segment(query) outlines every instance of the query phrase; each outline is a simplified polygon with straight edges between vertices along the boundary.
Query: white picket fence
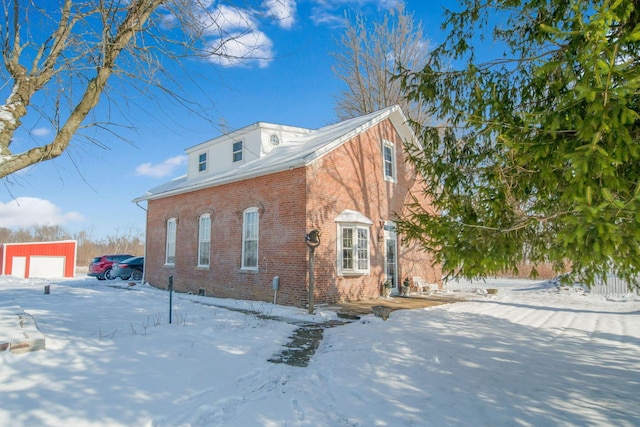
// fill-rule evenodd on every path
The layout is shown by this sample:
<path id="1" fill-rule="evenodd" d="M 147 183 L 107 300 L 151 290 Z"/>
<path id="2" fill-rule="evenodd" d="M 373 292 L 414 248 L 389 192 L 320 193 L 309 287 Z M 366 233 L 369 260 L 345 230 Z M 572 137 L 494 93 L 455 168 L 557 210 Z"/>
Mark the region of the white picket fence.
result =
<path id="1" fill-rule="evenodd" d="M 624 280 L 614 275 L 607 275 L 606 278 L 602 278 L 595 284 L 591 288 L 590 292 L 593 294 L 608 296 L 623 296 L 632 293 L 637 293 L 638 289 L 628 283 Z"/>

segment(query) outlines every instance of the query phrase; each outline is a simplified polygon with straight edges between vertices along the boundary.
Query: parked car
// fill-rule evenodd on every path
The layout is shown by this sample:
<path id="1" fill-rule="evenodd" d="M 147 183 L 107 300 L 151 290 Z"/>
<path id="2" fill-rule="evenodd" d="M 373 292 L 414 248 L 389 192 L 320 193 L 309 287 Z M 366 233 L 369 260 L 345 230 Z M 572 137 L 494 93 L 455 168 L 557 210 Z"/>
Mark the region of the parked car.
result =
<path id="1" fill-rule="evenodd" d="M 104 280 L 106 279 L 111 280 L 114 278 L 111 276 L 112 266 L 115 262 L 119 262 L 134 256 L 127 254 L 114 254 L 112 255 L 104 255 L 95 257 L 89 265 L 88 277 L 89 276 L 95 277 L 99 280 Z"/>
<path id="2" fill-rule="evenodd" d="M 123 280 L 127 280 L 130 279 L 136 281 L 141 280 L 143 275 L 144 265 L 144 257 L 133 257 L 129 258 L 117 263 L 113 264 L 111 272 L 111 276 L 114 278 L 119 277 Z"/>

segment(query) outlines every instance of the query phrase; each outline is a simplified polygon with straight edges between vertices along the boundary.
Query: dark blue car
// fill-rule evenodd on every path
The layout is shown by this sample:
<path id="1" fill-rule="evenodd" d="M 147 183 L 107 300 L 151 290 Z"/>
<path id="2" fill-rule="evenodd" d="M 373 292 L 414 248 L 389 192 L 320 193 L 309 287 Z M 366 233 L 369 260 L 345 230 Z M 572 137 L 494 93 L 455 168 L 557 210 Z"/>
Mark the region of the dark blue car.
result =
<path id="1" fill-rule="evenodd" d="M 116 263 L 112 267 L 111 276 L 114 278 L 119 277 L 123 280 L 129 280 L 137 281 L 141 280 L 143 276 L 144 266 L 144 257 L 138 256 L 140 257 L 132 257 Z"/>

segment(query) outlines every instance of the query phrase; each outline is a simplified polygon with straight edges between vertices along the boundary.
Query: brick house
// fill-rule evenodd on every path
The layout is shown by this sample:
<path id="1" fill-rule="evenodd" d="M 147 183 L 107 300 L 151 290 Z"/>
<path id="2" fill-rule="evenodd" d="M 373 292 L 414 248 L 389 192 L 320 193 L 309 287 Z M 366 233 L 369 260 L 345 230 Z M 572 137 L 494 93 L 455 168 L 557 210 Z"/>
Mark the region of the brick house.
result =
<path id="1" fill-rule="evenodd" d="M 313 228 L 321 231 L 320 243 L 314 252 L 314 302 L 323 303 L 368 299 L 380 296 L 383 282 L 389 277 L 396 291 L 402 278 L 419 276 L 431 282 L 440 281 L 440 268 L 416 245 L 407 245 L 395 234 L 394 219 L 414 197 L 425 204 L 414 169 L 404 159 L 402 142 L 415 137 L 399 107 L 395 106 L 314 130 L 259 122 L 186 149 L 189 170 L 186 175 L 151 190 L 133 202 L 147 202 L 145 281 L 164 289 L 172 275 L 175 291 L 198 293 L 216 297 L 268 301 L 288 305 L 303 306 L 308 303 L 309 253 L 305 237 Z M 275 293 L 271 282 L 276 275 L 280 280 L 279 290 Z"/>

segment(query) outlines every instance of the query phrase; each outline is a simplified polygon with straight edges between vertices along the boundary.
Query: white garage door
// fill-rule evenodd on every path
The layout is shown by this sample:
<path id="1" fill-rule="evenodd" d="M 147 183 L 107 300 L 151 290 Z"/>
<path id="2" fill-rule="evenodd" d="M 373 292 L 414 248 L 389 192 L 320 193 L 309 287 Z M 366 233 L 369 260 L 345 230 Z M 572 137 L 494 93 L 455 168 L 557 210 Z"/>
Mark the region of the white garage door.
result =
<path id="1" fill-rule="evenodd" d="M 64 277 L 65 263 L 65 257 L 45 256 L 33 256 L 30 258 L 29 277 L 32 278 L 36 277 L 43 278 L 60 278 Z"/>
<path id="2" fill-rule="evenodd" d="M 26 257 L 22 256 L 15 256 L 12 260 L 12 275 L 16 277 L 23 278 L 25 278 L 26 266 Z"/>

